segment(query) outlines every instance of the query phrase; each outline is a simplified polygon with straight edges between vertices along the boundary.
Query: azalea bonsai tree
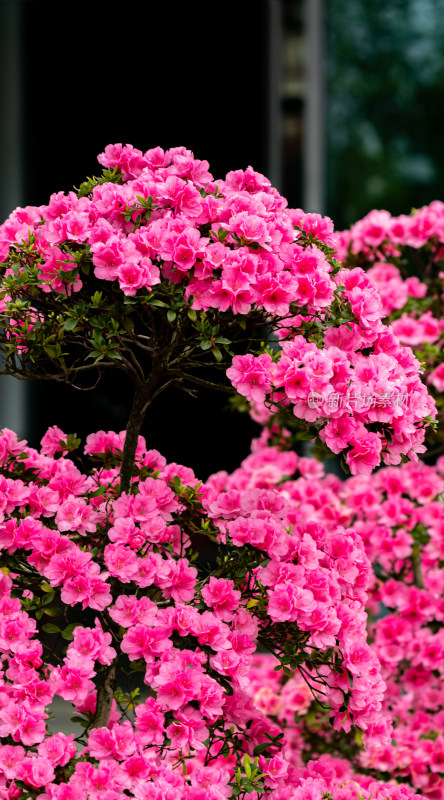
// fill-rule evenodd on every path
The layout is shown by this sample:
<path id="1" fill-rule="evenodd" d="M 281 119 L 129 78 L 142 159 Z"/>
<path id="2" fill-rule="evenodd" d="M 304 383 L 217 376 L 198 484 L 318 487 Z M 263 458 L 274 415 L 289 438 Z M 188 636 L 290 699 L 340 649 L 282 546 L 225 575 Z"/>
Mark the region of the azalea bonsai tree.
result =
<path id="1" fill-rule="evenodd" d="M 153 399 L 174 384 L 191 391 L 202 385 L 242 395 L 257 406 L 257 413 L 286 415 L 300 438 L 312 438 L 342 457 L 354 475 L 368 475 L 380 464 L 397 464 L 424 451 L 424 433 L 437 411 L 420 377 L 420 363 L 383 323 L 380 296 L 362 269 L 344 270 L 334 256 L 335 237 L 331 220 L 290 208 L 266 178 L 249 167 L 218 180 L 186 148 L 153 149 L 143 154 L 130 146 L 110 145 L 98 158 L 104 169 L 101 177 L 88 179 L 76 192 L 53 194 L 46 206 L 17 209 L 0 228 L 2 268 L 0 318 L 4 371 L 21 378 L 66 381 L 76 386 L 94 386 L 107 368 L 121 370 L 133 385 L 133 403 L 125 431 L 91 433 L 78 456 L 79 440 L 52 426 L 36 451 L 5 428 L 0 435 L 1 491 L 0 541 L 2 564 L 0 614 L 2 681 L 0 688 L 0 791 L 5 798 L 38 797 L 42 800 L 141 798 L 259 797 L 292 798 L 329 797 L 329 786 L 294 770 L 284 725 L 256 706 L 248 693 L 255 651 L 271 653 L 277 673 L 304 682 L 315 699 L 328 705 L 332 730 L 360 730 L 367 746 L 390 742 L 391 720 L 382 705 L 385 686 L 378 657 L 367 640 L 365 604 L 371 569 L 361 537 L 338 521 L 333 536 L 327 525 L 299 520 L 279 487 L 241 485 L 228 493 L 217 477 L 204 484 L 185 465 L 169 464 L 140 437 L 141 425 Z M 77 737 L 52 730 L 49 712 L 56 695 L 73 704 L 80 730 Z M 198 556 L 203 536 L 217 547 L 217 562 L 209 567 Z M 371 408 L 355 401 L 370 387 L 379 401 Z M 338 781 L 330 786 L 337 798 L 346 796 Z M 388 790 L 381 780 L 375 789 L 385 798 Z M 384 403 L 387 393 L 400 402 Z"/>

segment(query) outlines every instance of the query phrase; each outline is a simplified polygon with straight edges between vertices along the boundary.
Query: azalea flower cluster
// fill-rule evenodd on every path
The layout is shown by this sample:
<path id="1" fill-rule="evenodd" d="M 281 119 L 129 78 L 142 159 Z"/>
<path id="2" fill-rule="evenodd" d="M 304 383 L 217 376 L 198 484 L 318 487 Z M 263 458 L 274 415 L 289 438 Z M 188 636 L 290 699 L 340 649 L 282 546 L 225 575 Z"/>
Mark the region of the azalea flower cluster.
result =
<path id="1" fill-rule="evenodd" d="M 74 192 L 53 194 L 47 206 L 18 208 L 0 228 L 0 255 L 6 263 L 12 249 L 19 250 L 23 243 L 33 242 L 32 255 L 40 274 L 39 285 L 43 292 L 73 293 L 81 291 L 84 281 L 74 256 L 81 245 L 87 249 L 95 277 L 102 281 L 116 282 L 124 295 L 131 296 L 149 291 L 163 280 L 184 284 L 186 296 L 194 309 L 231 309 L 234 314 L 247 314 L 253 306 L 281 316 L 288 314 L 291 302 L 313 311 L 330 305 L 334 299 L 335 283 L 331 275 L 332 267 L 325 255 L 313 244 L 307 248 L 300 243 L 301 235 L 295 225 L 314 231 L 320 240 L 329 244 L 334 240 L 330 220 L 285 209 L 287 203 L 264 177 L 250 168 L 228 173 L 225 179 L 215 182 L 208 170 L 208 162 L 198 160 L 184 146 L 167 150 L 157 147 L 143 154 L 129 145 L 108 145 L 97 160 L 106 167 L 105 178 L 96 185 L 87 185 L 90 194 L 79 196 Z"/>
<path id="2" fill-rule="evenodd" d="M 363 766 L 400 777 L 408 777 L 414 787 L 426 797 L 443 798 L 444 694 L 443 649 L 444 599 L 443 544 L 444 522 L 444 465 L 441 458 L 436 468 L 407 464 L 396 470 L 383 470 L 372 478 L 369 487 L 366 480 L 353 479 L 345 485 L 344 498 L 347 505 L 353 505 L 353 527 L 361 533 L 368 554 L 375 565 L 375 581 L 369 597 L 375 621 L 373 625 L 374 648 L 381 662 L 387 686 L 385 705 L 396 721 L 393 742 L 379 753 L 371 749 L 360 757 Z M 362 499 L 356 503 L 356 495 Z"/>
<path id="3" fill-rule="evenodd" d="M 437 392 L 438 408 L 442 407 L 440 395 L 444 390 L 444 365 L 442 356 L 444 336 L 444 320 L 442 314 L 442 306 L 444 299 L 444 203 L 435 200 L 430 205 L 414 210 L 411 215 L 392 216 L 386 211 L 374 210 L 347 230 L 338 234 L 338 256 L 346 267 L 354 269 L 358 265 L 365 270 L 372 283 L 378 288 L 383 306 L 383 313 L 401 344 L 409 345 L 425 367 L 424 377 L 430 387 Z"/>
<path id="4" fill-rule="evenodd" d="M 216 477 L 201 487 L 190 469 L 167 461 L 156 451 L 148 451 L 141 436 L 136 451 L 137 469 L 129 493 L 118 493 L 119 465 L 125 434 L 99 432 L 88 437 L 84 453 L 99 462 L 87 475 L 66 454 L 73 447 L 70 438 L 54 425 L 43 438 L 38 452 L 5 428 L 0 435 L 1 488 L 0 539 L 4 570 L 0 575 L 0 645 L 2 656 L 0 699 L 0 792 L 5 799 L 19 798 L 22 789 L 41 800 L 70 800 L 75 797 L 114 800 L 123 793 L 144 800 L 148 784 L 155 796 L 201 800 L 203 788 L 215 800 L 238 795 L 246 785 L 255 797 L 266 791 L 271 798 L 294 797 L 286 788 L 292 765 L 280 754 L 284 742 L 282 728 L 256 707 L 248 695 L 250 663 L 258 644 L 276 654 L 276 664 L 299 671 L 316 694 L 329 698 L 335 728 L 349 730 L 351 724 L 361 728 L 367 742 L 388 742 L 391 728 L 381 709 L 384 686 L 377 658 L 367 643 L 364 607 L 370 566 L 358 536 L 338 528 L 333 538 L 321 524 L 298 526 L 291 517 L 291 506 L 277 489 L 225 491 Z M 55 696 L 71 703 L 82 719 L 86 731 L 77 738 L 50 732 L 48 713 Z M 219 539 L 222 554 L 219 567 L 208 574 L 193 554 L 193 538 L 197 533 Z M 142 694 L 115 688 L 117 668 L 141 675 Z M 105 685 L 116 699 L 105 724 L 99 724 Z M 79 618 L 78 609 L 88 610 L 88 624 Z M 56 640 L 44 643 L 43 632 Z M 371 694 L 363 703 L 364 690 Z"/>
<path id="5" fill-rule="evenodd" d="M 361 220 L 355 223 L 349 231 L 341 232 L 340 237 L 342 248 L 351 245 L 351 251 L 355 253 L 363 252 L 366 257 L 375 260 L 375 251 L 394 256 L 399 255 L 399 249 L 406 246 L 419 250 L 427 245 L 434 246 L 433 256 L 436 261 L 442 259 L 442 247 L 444 243 L 444 202 L 434 201 L 429 205 L 415 210 L 409 215 L 401 215 L 394 217 L 388 212 L 384 210 L 373 210 Z"/>
<path id="6" fill-rule="evenodd" d="M 369 563 L 364 555 L 360 538 L 337 525 L 332 533 L 319 524 L 306 520 L 300 525 L 290 498 L 275 491 L 257 488 L 247 489 L 238 483 L 239 472 L 228 478 L 222 474 L 209 480 L 207 485 L 217 493 L 215 500 L 211 491 L 203 503 L 226 539 L 236 545 L 249 543 L 264 549 L 271 560 L 257 571 L 260 583 L 268 587 L 268 613 L 272 620 L 297 622 L 298 628 L 309 633 L 308 646 L 323 649 L 333 645 L 336 636 L 340 643 L 343 656 L 342 669 L 333 675 L 322 693 L 328 699 L 333 710 L 332 720 L 335 727 L 348 729 L 353 722 L 368 732 L 367 741 L 376 731 L 376 741 L 384 731 L 388 734 L 390 725 L 381 722 L 380 711 L 384 685 L 380 678 L 377 659 L 366 641 L 366 616 L 364 612 L 369 569 Z M 282 541 L 271 513 L 282 521 L 280 529 L 287 528 L 291 533 Z M 284 541 L 289 553 L 295 554 L 297 564 L 289 567 L 287 554 L 281 550 Z M 284 463 L 289 467 L 295 453 L 284 454 Z"/>
<path id="7" fill-rule="evenodd" d="M 285 744 L 282 755 L 291 765 L 290 775 L 295 787 L 291 796 L 303 800 L 319 800 L 327 795 L 346 800 L 356 800 L 359 796 L 365 800 L 388 800 L 403 800 L 408 797 L 417 800 L 421 797 L 410 785 L 398 783 L 392 778 L 378 778 L 369 770 L 368 774 L 350 759 L 350 742 L 346 742 L 349 748 L 344 748 L 344 755 L 338 755 L 327 727 L 322 724 L 323 708 L 316 703 L 305 681 L 297 673 L 283 682 L 281 675 L 275 671 L 276 661 L 271 655 L 257 654 L 251 663 L 249 692 L 256 707 L 272 719 L 279 721 L 285 731 Z M 315 747 L 313 743 L 314 731 L 317 731 Z"/>
<path id="8" fill-rule="evenodd" d="M 284 328 L 285 339 L 278 354 L 236 356 L 226 373 L 239 393 L 254 404 L 255 418 L 263 421 L 282 406 L 290 406 L 295 417 L 315 424 L 314 431 L 333 453 L 345 453 L 345 460 L 352 474 L 370 474 L 382 461 L 386 464 L 400 464 L 403 456 L 414 458 L 424 450 L 423 418 L 436 416 L 435 404 L 421 381 L 418 361 L 409 348 L 401 345 L 391 329 L 382 325 L 379 295 L 367 276 L 359 269 L 339 272 L 338 278 L 345 286 L 344 293 L 356 313 L 362 312 L 360 325 L 354 323 L 342 328 L 328 328 L 324 334 L 322 347 L 299 334 L 288 337 L 288 328 Z M 362 349 L 370 348 L 370 354 L 362 355 Z M 368 305 L 372 309 L 366 317 Z"/>
<path id="9" fill-rule="evenodd" d="M 393 739 L 379 749 L 370 745 L 362 752 L 357 736 L 336 735 L 320 718 L 328 697 L 315 699 L 298 673 L 286 678 L 274 670 L 275 663 L 270 655 L 257 655 L 251 666 L 249 690 L 257 707 L 283 726 L 286 742 L 285 755 L 298 770 L 311 757 L 310 770 L 332 768 L 334 773 L 376 791 L 396 798 L 398 792 L 408 792 L 404 783 L 392 792 L 386 785 L 387 776 L 404 781 L 423 796 L 439 800 L 444 797 L 444 770 L 443 766 L 444 720 L 443 628 L 444 622 L 444 459 L 440 459 L 434 468 L 420 462 L 385 468 L 370 476 L 356 476 L 342 482 L 334 475 L 325 475 L 322 464 L 313 459 L 297 457 L 295 453 L 269 445 L 269 434 L 266 430 L 253 445 L 253 452 L 232 475 L 218 474 L 208 482 L 223 480 L 227 491 L 262 488 L 277 489 L 284 500 L 291 503 L 293 518 L 301 525 L 320 524 L 335 538 L 338 525 L 360 537 L 373 568 L 368 589 L 367 611 L 370 615 L 371 648 L 382 665 L 382 676 L 386 684 L 383 707 L 394 723 Z M 332 755 L 318 758 L 323 751 Z"/>

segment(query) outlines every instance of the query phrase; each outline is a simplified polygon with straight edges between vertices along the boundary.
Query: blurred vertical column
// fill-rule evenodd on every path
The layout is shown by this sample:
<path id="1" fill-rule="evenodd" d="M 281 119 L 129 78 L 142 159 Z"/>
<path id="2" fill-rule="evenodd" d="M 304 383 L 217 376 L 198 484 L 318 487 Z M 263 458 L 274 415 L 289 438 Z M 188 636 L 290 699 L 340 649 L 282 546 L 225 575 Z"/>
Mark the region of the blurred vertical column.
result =
<path id="1" fill-rule="evenodd" d="M 290 207 L 301 207 L 303 203 L 303 181 L 304 145 L 303 136 L 305 85 L 304 56 L 305 50 L 304 9 L 304 0 L 281 0 L 282 8 L 282 43 L 280 91 L 281 135 L 282 181 L 281 192 L 287 198 Z"/>
<path id="2" fill-rule="evenodd" d="M 282 0 L 267 0 L 266 8 L 267 16 L 266 22 L 268 30 L 268 60 L 267 83 L 267 99 L 268 107 L 266 136 L 267 140 L 267 176 L 273 185 L 282 193 L 283 174 L 282 123 L 282 83 L 283 61 L 284 26 Z"/>
<path id="3" fill-rule="evenodd" d="M 323 24 L 323 10 L 324 0 L 304 0 L 305 55 L 304 126 L 303 146 L 304 154 L 303 207 L 305 211 L 310 212 L 325 213 L 325 143 L 324 96 L 324 47 Z"/>
<path id="4" fill-rule="evenodd" d="M 301 207 L 306 211 L 325 212 L 325 140 L 324 115 L 324 0 L 269 0 L 269 51 L 270 55 L 269 82 L 269 176 L 289 202 L 290 207 Z"/>
<path id="5" fill-rule="evenodd" d="M 7 218 L 12 209 L 24 202 L 23 182 L 22 111 L 21 55 L 20 51 L 22 8 L 22 0 L 1 0 L 0 5 L 0 172 L 2 179 L 0 193 L 0 222 Z M 0 427 L 10 428 L 22 437 L 28 435 L 27 388 L 25 383 L 9 376 L 0 375 Z"/>

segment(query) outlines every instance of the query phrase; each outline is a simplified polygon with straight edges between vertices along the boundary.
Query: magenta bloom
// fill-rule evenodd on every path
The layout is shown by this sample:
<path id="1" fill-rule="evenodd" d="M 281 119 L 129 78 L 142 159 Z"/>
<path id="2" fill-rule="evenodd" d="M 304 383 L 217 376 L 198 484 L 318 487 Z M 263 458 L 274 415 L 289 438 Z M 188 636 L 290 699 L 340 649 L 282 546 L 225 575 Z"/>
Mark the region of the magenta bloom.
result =
<path id="1" fill-rule="evenodd" d="M 347 452 L 346 461 L 350 468 L 352 475 L 362 474 L 363 475 L 369 475 L 380 462 L 380 455 L 382 446 L 380 437 L 376 434 L 370 432 L 366 432 L 356 436 L 349 440 L 352 447 L 352 449 Z"/>
<path id="2" fill-rule="evenodd" d="M 227 370 L 227 375 L 237 390 L 249 400 L 262 402 L 271 389 L 271 371 L 272 361 L 271 356 L 266 353 L 257 357 L 251 355 L 241 356 L 235 356 L 233 359 L 233 366 Z"/>
<path id="3" fill-rule="evenodd" d="M 234 589 L 234 585 L 233 581 L 220 578 L 220 579 L 211 576 L 208 584 L 202 588 L 202 596 L 207 604 L 214 609 L 215 616 L 224 621 L 229 621 L 234 611 L 238 608 L 241 595 L 240 591 Z"/>

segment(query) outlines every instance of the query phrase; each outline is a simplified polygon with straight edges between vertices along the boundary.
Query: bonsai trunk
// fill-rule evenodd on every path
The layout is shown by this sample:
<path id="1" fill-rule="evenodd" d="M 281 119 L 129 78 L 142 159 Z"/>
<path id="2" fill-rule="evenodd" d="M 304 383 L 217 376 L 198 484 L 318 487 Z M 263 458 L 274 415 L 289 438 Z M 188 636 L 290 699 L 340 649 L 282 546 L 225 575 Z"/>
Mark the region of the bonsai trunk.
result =
<path id="1" fill-rule="evenodd" d="M 97 692 L 97 699 L 96 710 L 92 724 L 92 728 L 108 727 L 116 682 L 117 676 L 117 658 L 104 672 L 102 681 Z"/>
<path id="2" fill-rule="evenodd" d="M 130 490 L 132 477 L 134 469 L 136 452 L 140 431 L 148 408 L 154 396 L 161 374 L 153 370 L 147 382 L 140 387 L 136 389 L 134 396 L 133 403 L 126 428 L 126 433 L 120 472 L 120 493 L 128 493 Z"/>
<path id="3" fill-rule="evenodd" d="M 131 482 L 134 470 L 136 452 L 140 431 L 148 408 L 154 396 L 160 377 L 160 373 L 153 370 L 147 382 L 137 389 L 134 396 L 133 403 L 126 428 L 126 434 L 122 457 L 120 476 L 120 493 L 129 493 L 131 488 Z M 108 726 L 117 678 L 117 658 L 102 672 L 102 680 L 97 691 L 97 703 L 92 728 L 106 727 Z"/>

